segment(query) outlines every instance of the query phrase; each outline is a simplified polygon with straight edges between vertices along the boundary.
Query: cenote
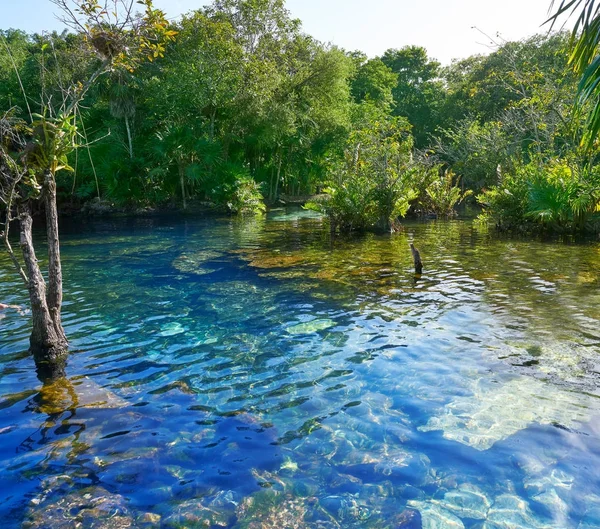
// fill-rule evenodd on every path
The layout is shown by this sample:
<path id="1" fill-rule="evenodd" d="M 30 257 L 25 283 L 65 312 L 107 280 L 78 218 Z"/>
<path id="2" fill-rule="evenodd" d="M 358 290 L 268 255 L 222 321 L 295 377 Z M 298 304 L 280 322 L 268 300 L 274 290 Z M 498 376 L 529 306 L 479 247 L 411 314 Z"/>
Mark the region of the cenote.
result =
<path id="1" fill-rule="evenodd" d="M 273 211 L 266 219 L 129 219 L 94 221 L 78 227 L 65 225 L 62 248 L 65 276 L 64 324 L 71 343 L 67 380 L 41 385 L 28 352 L 29 317 L 6 310 L 0 323 L 0 515 L 6 527 L 101 527 L 370 528 L 600 528 L 600 432 L 597 425 L 600 328 L 600 243 L 504 238 L 467 221 L 408 223 L 395 235 L 331 239 L 323 221 L 304 212 Z M 1 302 L 27 306 L 27 298 L 5 255 L 0 260 Z M 414 278 L 409 245 L 415 239 L 426 267 L 422 278 Z"/>

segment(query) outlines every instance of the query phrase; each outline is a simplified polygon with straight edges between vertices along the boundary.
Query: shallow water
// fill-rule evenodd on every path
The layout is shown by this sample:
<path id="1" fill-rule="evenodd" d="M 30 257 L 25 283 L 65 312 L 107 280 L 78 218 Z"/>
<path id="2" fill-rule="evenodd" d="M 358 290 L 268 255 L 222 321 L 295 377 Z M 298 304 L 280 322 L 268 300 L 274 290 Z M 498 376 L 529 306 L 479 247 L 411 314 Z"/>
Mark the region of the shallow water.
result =
<path id="1" fill-rule="evenodd" d="M 27 356 L 28 318 L 9 310 L 0 315 L 0 443 L 0 514 L 7 527 L 75 527 L 96 527 L 99 519 L 109 527 L 211 527 L 552 528 L 600 528 L 600 432 L 598 428 L 600 355 L 600 244 L 503 239 L 467 222 L 407 224 L 400 234 L 331 240 L 320 219 L 308 214 L 278 211 L 265 220 L 204 219 L 196 220 L 149 219 L 98 221 L 85 226 L 65 226 L 62 249 L 66 282 L 64 324 L 72 345 L 67 380 L 42 387 Z M 26 299 L 5 256 L 0 257 L 1 302 L 26 305 Z M 414 239 L 426 266 L 422 278 L 414 278 L 408 242 Z"/>

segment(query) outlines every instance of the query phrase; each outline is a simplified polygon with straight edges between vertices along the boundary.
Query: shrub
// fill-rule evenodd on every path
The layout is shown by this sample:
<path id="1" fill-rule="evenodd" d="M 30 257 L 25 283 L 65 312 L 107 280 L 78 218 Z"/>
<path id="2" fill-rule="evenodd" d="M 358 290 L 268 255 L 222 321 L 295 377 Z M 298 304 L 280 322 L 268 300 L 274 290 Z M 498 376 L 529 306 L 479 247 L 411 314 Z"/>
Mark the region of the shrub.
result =
<path id="1" fill-rule="evenodd" d="M 458 180 L 452 171 L 446 170 L 443 175 L 435 178 L 425 189 L 424 206 L 427 211 L 434 214 L 438 217 L 450 218 L 456 215 L 455 207 L 463 201 L 464 199 L 472 194 L 471 189 L 463 192 L 457 184 Z"/>
<path id="2" fill-rule="evenodd" d="M 477 198 L 484 208 L 484 218 L 493 220 L 499 228 L 512 229 L 528 225 L 553 231 L 582 231 L 593 228 L 588 225 L 599 208 L 600 200 L 600 176 L 598 168 L 569 164 L 567 160 L 559 159 L 543 163 L 533 162 L 518 167 L 513 174 L 504 176 L 500 184 L 482 193 Z"/>

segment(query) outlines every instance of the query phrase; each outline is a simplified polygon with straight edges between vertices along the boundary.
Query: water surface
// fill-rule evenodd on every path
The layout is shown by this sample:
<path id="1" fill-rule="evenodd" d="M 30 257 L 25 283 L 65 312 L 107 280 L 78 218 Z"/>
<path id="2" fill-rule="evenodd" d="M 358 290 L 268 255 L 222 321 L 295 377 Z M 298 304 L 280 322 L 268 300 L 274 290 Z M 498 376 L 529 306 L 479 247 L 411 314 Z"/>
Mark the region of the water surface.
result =
<path id="1" fill-rule="evenodd" d="M 74 527 L 74 520 L 94 528 L 100 518 L 111 528 L 133 523 L 140 527 L 474 528 L 600 528 L 600 449 L 598 425 L 600 355 L 600 243 L 504 239 L 466 221 L 408 224 L 400 234 L 331 239 L 320 218 L 277 210 L 267 219 L 150 219 L 98 221 L 82 227 L 65 226 L 62 250 L 65 278 L 64 324 L 72 345 L 67 380 L 41 386 L 27 352 L 28 318 L 7 310 L 0 321 L 0 513 L 7 527 Z M 25 305 L 27 301 L 7 258 L 0 257 L 1 302 Z M 414 239 L 426 266 L 422 278 L 414 278 L 408 242 Z"/>

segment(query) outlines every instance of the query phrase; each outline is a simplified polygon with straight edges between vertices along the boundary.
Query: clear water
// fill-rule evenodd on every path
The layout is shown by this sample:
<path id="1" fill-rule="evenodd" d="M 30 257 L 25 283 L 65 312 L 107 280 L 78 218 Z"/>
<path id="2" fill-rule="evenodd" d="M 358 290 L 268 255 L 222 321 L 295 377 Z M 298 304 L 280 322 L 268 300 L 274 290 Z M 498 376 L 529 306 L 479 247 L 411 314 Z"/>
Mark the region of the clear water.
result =
<path id="1" fill-rule="evenodd" d="M 62 247 L 66 281 L 64 324 L 72 345 L 67 380 L 41 386 L 27 353 L 28 317 L 4 310 L 0 324 L 0 515 L 5 527 L 73 527 L 140 527 L 333 528 L 337 527 L 412 528 L 600 528 L 600 431 L 598 426 L 600 354 L 600 244 L 503 239 L 465 222 L 407 224 L 403 233 L 331 241 L 319 218 L 280 211 L 263 220 L 114 220 L 66 228 Z M 0 259 L 1 302 L 26 305 L 26 298 L 4 255 Z M 408 243 L 413 237 L 423 256 L 425 274 L 415 280 Z"/>

